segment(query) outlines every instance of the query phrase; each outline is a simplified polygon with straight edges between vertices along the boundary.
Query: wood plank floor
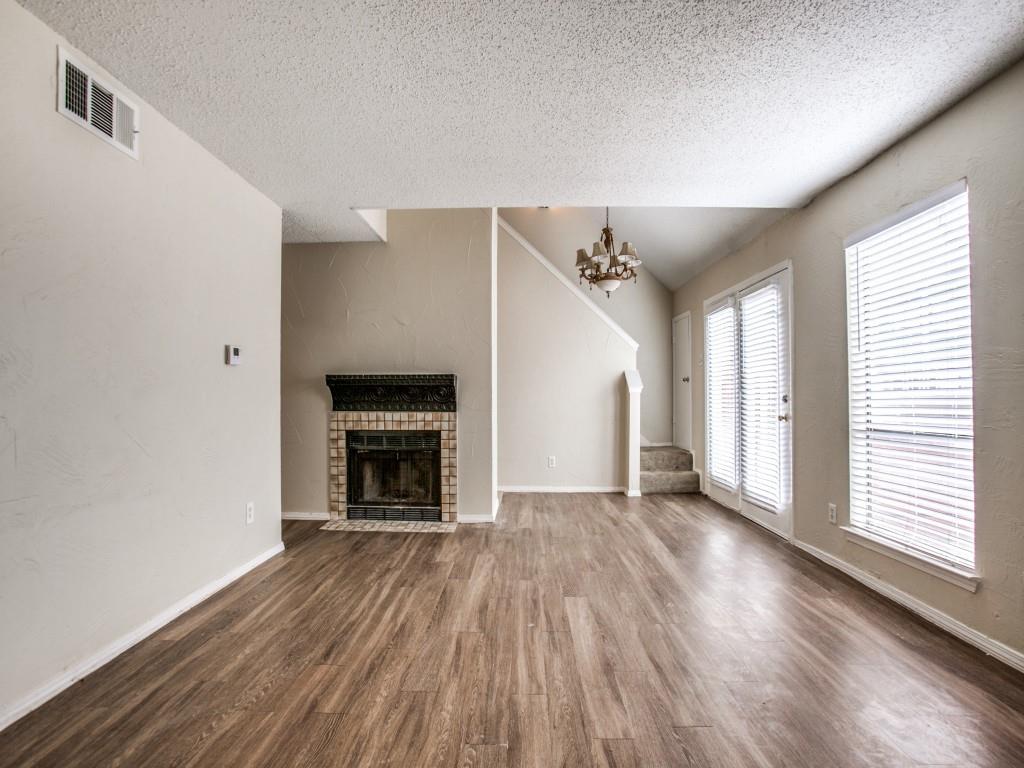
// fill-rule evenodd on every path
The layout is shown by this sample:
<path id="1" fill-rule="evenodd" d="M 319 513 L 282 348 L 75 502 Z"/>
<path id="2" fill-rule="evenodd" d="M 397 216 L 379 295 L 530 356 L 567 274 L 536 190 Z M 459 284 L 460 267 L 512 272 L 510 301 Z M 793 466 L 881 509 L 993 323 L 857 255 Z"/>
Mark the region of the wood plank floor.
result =
<path id="1" fill-rule="evenodd" d="M 0 734 L 0 766 L 378 766 L 903 766 L 1024 766 L 1024 678 L 927 625 L 712 503 L 694 496 L 629 498 L 613 495 L 506 495 L 496 526 L 463 526 L 449 535 L 318 532 L 316 523 L 285 523 L 287 550 Z"/>

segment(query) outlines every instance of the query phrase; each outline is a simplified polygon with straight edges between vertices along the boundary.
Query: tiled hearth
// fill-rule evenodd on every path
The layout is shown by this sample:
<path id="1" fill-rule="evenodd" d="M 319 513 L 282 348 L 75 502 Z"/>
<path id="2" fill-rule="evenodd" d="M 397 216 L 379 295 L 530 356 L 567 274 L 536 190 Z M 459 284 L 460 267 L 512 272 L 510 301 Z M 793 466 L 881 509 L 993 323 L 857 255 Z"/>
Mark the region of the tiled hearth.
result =
<path id="1" fill-rule="evenodd" d="M 441 431 L 441 521 L 453 521 L 457 520 L 457 413 L 436 412 L 344 411 L 331 413 L 329 441 L 330 445 L 330 475 L 332 486 L 330 494 L 330 511 L 332 519 L 343 519 L 347 517 L 347 478 L 346 431 L 363 430 L 390 430 Z"/>
<path id="2" fill-rule="evenodd" d="M 332 521 L 354 518 L 369 519 L 437 520 L 439 506 L 441 522 L 456 522 L 458 499 L 457 466 L 457 401 L 456 378 L 453 374 L 338 374 L 325 377 L 331 391 L 333 410 L 329 417 L 330 514 Z M 399 438 L 399 432 L 419 433 Z M 350 485 L 348 474 L 358 472 Z M 405 447 L 415 453 L 401 453 Z M 412 489 L 412 496 L 403 492 Z"/>
<path id="3" fill-rule="evenodd" d="M 421 521 L 404 522 L 373 520 L 349 520 L 339 519 L 326 522 L 320 529 L 324 531 L 347 532 L 410 533 L 454 533 L 457 527 L 458 522 L 443 522 Z"/>

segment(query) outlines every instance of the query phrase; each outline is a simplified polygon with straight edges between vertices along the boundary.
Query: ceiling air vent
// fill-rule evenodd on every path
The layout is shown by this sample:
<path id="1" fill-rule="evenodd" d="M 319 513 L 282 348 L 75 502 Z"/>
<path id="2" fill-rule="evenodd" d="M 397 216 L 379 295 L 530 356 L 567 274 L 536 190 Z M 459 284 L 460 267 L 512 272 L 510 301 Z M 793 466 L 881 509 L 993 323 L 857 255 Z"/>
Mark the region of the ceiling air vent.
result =
<path id="1" fill-rule="evenodd" d="M 58 53 L 58 111 L 73 121 L 134 158 L 138 159 L 138 144 L 137 109 L 121 94 L 99 81 L 84 67 L 59 48 Z"/>

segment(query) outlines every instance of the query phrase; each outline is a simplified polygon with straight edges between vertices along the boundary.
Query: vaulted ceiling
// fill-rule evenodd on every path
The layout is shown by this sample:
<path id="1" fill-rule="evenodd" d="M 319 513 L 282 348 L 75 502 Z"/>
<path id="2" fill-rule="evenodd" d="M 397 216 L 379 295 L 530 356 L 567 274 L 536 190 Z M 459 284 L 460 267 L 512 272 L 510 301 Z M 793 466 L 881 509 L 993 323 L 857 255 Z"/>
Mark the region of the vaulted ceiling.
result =
<path id="1" fill-rule="evenodd" d="M 563 2 L 540 0 L 426 2 L 422 0 L 267 0 L 257 3 L 148 0 L 20 0 L 30 9 L 284 208 L 287 242 L 371 239 L 376 235 L 353 209 L 506 205 L 780 207 L 799 206 L 1024 54 L 1024 4 L 1019 0 L 747 0 L 743 2 Z"/>
<path id="2" fill-rule="evenodd" d="M 628 237 L 638 249 L 645 268 L 669 289 L 674 290 L 719 258 L 733 252 L 753 239 L 759 232 L 785 215 L 788 209 L 642 207 L 638 208 L 610 208 L 609 216 L 619 242 Z M 595 239 L 605 222 L 605 210 L 600 208 L 586 209 L 593 223 Z"/>

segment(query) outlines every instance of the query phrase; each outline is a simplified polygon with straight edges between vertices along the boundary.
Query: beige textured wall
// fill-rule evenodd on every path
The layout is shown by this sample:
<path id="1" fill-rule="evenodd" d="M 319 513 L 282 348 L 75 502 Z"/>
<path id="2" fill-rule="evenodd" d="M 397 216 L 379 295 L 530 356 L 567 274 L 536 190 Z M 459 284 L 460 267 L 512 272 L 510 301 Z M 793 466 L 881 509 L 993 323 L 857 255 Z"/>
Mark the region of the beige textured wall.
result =
<path id="1" fill-rule="evenodd" d="M 324 513 L 328 510 L 327 419 L 332 405 L 324 380 L 325 373 L 457 373 L 459 405 L 458 434 L 459 519 L 490 517 L 493 506 L 491 427 L 491 211 L 487 209 L 389 211 L 388 242 L 287 245 L 283 249 L 282 388 L 283 513 L 297 515 Z"/>
<path id="2" fill-rule="evenodd" d="M 672 352 L 671 329 L 673 294 L 649 273 L 642 271 L 638 283 L 625 285 L 609 299 L 595 290 L 593 296 L 598 305 L 639 343 L 637 367 L 645 384 L 642 398 L 641 433 L 648 442 L 667 443 L 672 442 Z M 579 279 L 574 266 L 576 249 L 591 244 L 599 233 L 584 210 L 568 208 L 501 208 L 499 214 L 543 255 L 574 281 Z"/>
<path id="3" fill-rule="evenodd" d="M 58 36 L 11 0 L 0 3 L 0 99 L 0 286 L 0 687 L 0 716 L 32 692 L 197 590 L 280 543 L 279 330 L 281 210 L 141 101 L 142 159 L 135 161 L 55 112 Z M 222 361 L 224 343 L 241 344 L 244 364 L 229 369 Z M 255 501 L 256 522 L 244 524 L 245 503 Z"/>
<path id="4" fill-rule="evenodd" d="M 1024 651 L 1024 446 L 1024 291 L 1024 64 L 1020 64 L 811 203 L 808 207 L 785 218 L 735 254 L 721 260 L 675 293 L 675 310 L 693 312 L 693 413 L 696 466 L 704 468 L 704 401 L 702 300 L 778 262 L 792 258 L 794 289 L 794 493 L 796 538 L 853 564 L 989 636 Z M 970 192 L 975 390 L 977 563 L 984 580 L 976 595 L 845 540 L 841 530 L 827 522 L 827 502 L 839 503 L 841 521 L 848 516 L 848 459 L 844 237 L 965 176 Z"/>
<path id="5" fill-rule="evenodd" d="M 498 347 L 499 485 L 500 487 L 625 487 L 625 411 L 623 370 L 635 368 L 636 353 L 626 342 L 506 231 L 498 230 Z M 546 457 L 556 456 L 556 468 L 548 469 Z"/>

